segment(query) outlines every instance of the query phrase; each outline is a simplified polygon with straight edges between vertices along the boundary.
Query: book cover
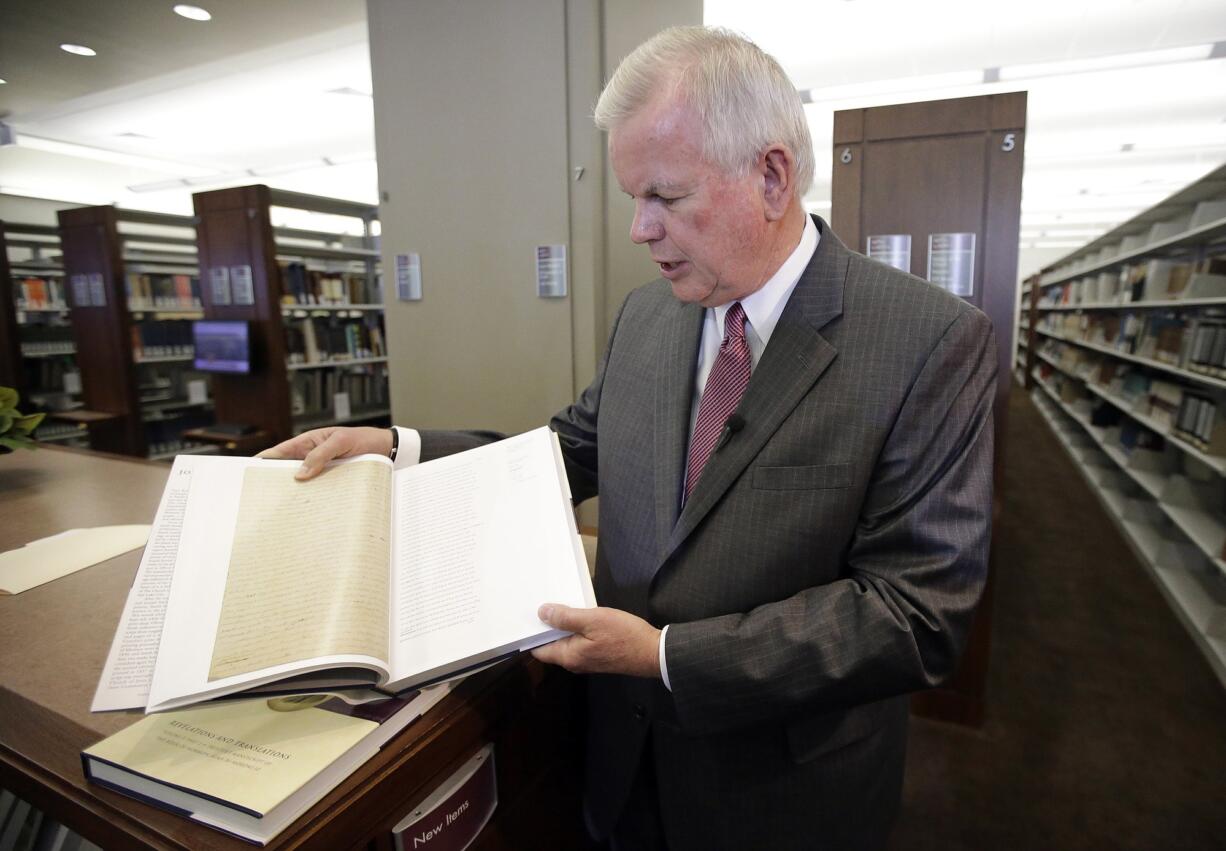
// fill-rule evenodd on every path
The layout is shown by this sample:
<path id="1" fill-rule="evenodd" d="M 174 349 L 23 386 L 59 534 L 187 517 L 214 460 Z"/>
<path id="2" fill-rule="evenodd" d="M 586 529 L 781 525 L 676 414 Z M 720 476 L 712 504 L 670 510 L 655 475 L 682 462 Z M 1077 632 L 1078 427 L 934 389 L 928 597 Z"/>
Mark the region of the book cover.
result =
<path id="1" fill-rule="evenodd" d="M 355 704 L 325 695 L 236 700 L 148 716 L 82 752 L 83 773 L 90 781 L 253 842 L 266 843 L 377 752 L 383 745 L 446 695 L 447 685 L 400 697 Z"/>

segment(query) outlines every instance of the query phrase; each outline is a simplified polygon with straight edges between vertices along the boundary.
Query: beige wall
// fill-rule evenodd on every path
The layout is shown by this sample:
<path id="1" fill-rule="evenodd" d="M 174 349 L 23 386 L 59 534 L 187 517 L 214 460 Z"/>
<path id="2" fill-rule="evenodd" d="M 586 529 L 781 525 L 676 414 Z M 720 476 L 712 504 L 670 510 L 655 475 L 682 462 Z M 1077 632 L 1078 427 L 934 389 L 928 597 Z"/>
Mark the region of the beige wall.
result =
<path id="1" fill-rule="evenodd" d="M 602 136 L 591 127 L 590 113 L 605 77 L 630 49 L 665 25 L 701 22 L 701 0 L 610 0 L 455 0 L 368 0 L 379 172 L 393 416 L 396 422 L 423 427 L 487 427 L 516 432 L 542 424 L 589 382 L 617 308 L 628 291 L 656 275 L 644 248 L 629 244 L 630 207 L 608 171 Z M 566 299 L 539 299 L 535 292 L 535 245 L 567 243 L 570 293 Z M 410 303 L 395 302 L 394 255 L 409 252 L 420 252 L 424 300 Z"/>

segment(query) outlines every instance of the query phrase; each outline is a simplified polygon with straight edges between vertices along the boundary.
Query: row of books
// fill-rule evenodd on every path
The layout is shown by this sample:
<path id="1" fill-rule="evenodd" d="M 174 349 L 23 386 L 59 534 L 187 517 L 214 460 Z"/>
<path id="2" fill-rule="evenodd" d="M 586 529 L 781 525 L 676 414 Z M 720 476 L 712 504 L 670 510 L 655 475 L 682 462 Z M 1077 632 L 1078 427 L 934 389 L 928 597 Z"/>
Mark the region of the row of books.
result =
<path id="1" fill-rule="evenodd" d="M 347 405 L 353 413 L 365 410 L 388 408 L 390 401 L 386 369 L 381 365 L 367 365 L 344 370 L 316 370 L 295 372 L 291 376 L 290 388 L 291 396 L 291 413 L 296 418 L 337 417 L 336 394 L 347 394 Z"/>
<path id="2" fill-rule="evenodd" d="M 1204 200 L 1180 214 L 1159 222 L 1155 222 L 1135 233 L 1122 237 L 1120 241 L 1104 245 L 1095 251 L 1064 264 L 1045 273 L 1042 280 L 1044 284 L 1126 255 L 1130 255 L 1145 248 L 1188 233 L 1226 218 L 1226 199 Z"/>
<path id="3" fill-rule="evenodd" d="M 386 356 L 381 314 L 371 314 L 358 318 L 343 318 L 335 316 L 315 317 L 284 321 L 286 339 L 287 359 L 290 364 L 310 364 Z"/>
<path id="4" fill-rule="evenodd" d="M 1215 455 L 1226 455 L 1226 429 L 1217 427 L 1221 419 L 1216 400 L 1204 395 L 1193 393 L 1184 393 L 1173 424 L 1173 429 L 1178 435 L 1204 452 Z"/>
<path id="5" fill-rule="evenodd" d="M 1163 259 L 1152 259 L 1139 264 L 1124 265 L 1119 271 L 1106 271 L 1047 289 L 1040 300 L 1040 307 L 1074 306 L 1084 304 L 1119 304 L 1226 296 L 1226 256 L 1215 256 L 1196 262 L 1179 262 Z"/>
<path id="6" fill-rule="evenodd" d="M 280 263 L 282 287 L 282 303 L 292 305 L 321 305 L 382 304 L 382 280 L 377 273 L 369 280 L 365 272 L 327 272 L 309 269 L 301 262 Z"/>
<path id="7" fill-rule="evenodd" d="M 18 310 L 66 309 L 67 305 L 64 287 L 61 281 L 53 278 L 44 278 L 31 276 L 15 282 L 15 297 Z"/>
<path id="8" fill-rule="evenodd" d="M 75 351 L 75 343 L 71 326 L 66 324 L 52 323 L 34 323 L 21 326 L 18 333 L 22 355 L 70 354 Z"/>
<path id="9" fill-rule="evenodd" d="M 1049 314 L 1039 321 L 1038 329 L 1061 336 L 1109 348 L 1122 353 L 1212 375 L 1226 375 L 1226 316 L 1209 313 L 1182 313 L 1175 311 L 1138 311 L 1119 314 Z"/>
<path id="10" fill-rule="evenodd" d="M 1056 363 L 1061 371 L 1097 386 L 1118 404 L 1108 407 L 1123 408 L 1135 415 L 1146 418 L 1162 433 L 1172 433 L 1208 454 L 1226 457 L 1226 430 L 1218 427 L 1218 422 L 1226 417 L 1219 414 L 1220 402 L 1212 395 L 1177 382 L 1156 377 L 1140 367 L 1072 346 L 1050 342 L 1041 348 L 1041 352 Z M 1075 382 L 1070 382 L 1063 399 L 1071 404 L 1075 395 Z M 1041 365 L 1049 375 L 1054 369 L 1049 363 Z"/>
<path id="11" fill-rule="evenodd" d="M 155 358 L 191 356 L 194 352 L 192 320 L 158 320 L 135 323 L 131 325 L 131 338 L 134 358 L 138 360 Z"/>
<path id="12" fill-rule="evenodd" d="M 200 310 L 202 307 L 199 278 L 195 276 L 163 274 L 143 274 L 129 273 L 126 277 L 126 292 L 128 307 L 132 310 Z"/>

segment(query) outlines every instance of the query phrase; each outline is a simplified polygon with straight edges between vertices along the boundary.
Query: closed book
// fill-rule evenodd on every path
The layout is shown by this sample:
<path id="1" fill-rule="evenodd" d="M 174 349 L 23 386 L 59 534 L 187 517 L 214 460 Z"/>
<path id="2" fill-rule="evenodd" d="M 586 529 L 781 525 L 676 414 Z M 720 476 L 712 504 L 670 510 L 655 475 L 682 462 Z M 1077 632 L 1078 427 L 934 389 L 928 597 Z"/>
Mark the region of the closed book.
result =
<path id="1" fill-rule="evenodd" d="M 257 844 L 265 845 L 446 694 L 445 684 L 416 694 L 354 705 L 339 698 L 315 695 L 301 697 L 238 700 L 149 716 L 86 749 L 81 755 L 86 778 L 93 782 Z"/>

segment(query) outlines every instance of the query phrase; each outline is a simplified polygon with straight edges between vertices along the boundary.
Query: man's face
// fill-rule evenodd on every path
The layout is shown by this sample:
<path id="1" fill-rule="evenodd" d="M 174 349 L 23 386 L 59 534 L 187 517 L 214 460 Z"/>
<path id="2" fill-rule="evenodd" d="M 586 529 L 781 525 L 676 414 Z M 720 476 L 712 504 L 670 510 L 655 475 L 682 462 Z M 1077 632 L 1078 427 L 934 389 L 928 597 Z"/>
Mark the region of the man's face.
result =
<path id="1" fill-rule="evenodd" d="M 699 117 L 685 105 L 666 98 L 657 98 L 610 132 L 609 145 L 612 166 L 620 187 L 635 201 L 635 213 L 630 236 L 634 243 L 646 244 L 663 277 L 671 281 L 673 293 L 680 301 L 712 307 L 742 299 L 761 287 L 771 270 L 762 192 L 763 182 L 759 170 L 752 167 L 739 178 L 706 161 L 702 155 L 702 129 Z"/>

